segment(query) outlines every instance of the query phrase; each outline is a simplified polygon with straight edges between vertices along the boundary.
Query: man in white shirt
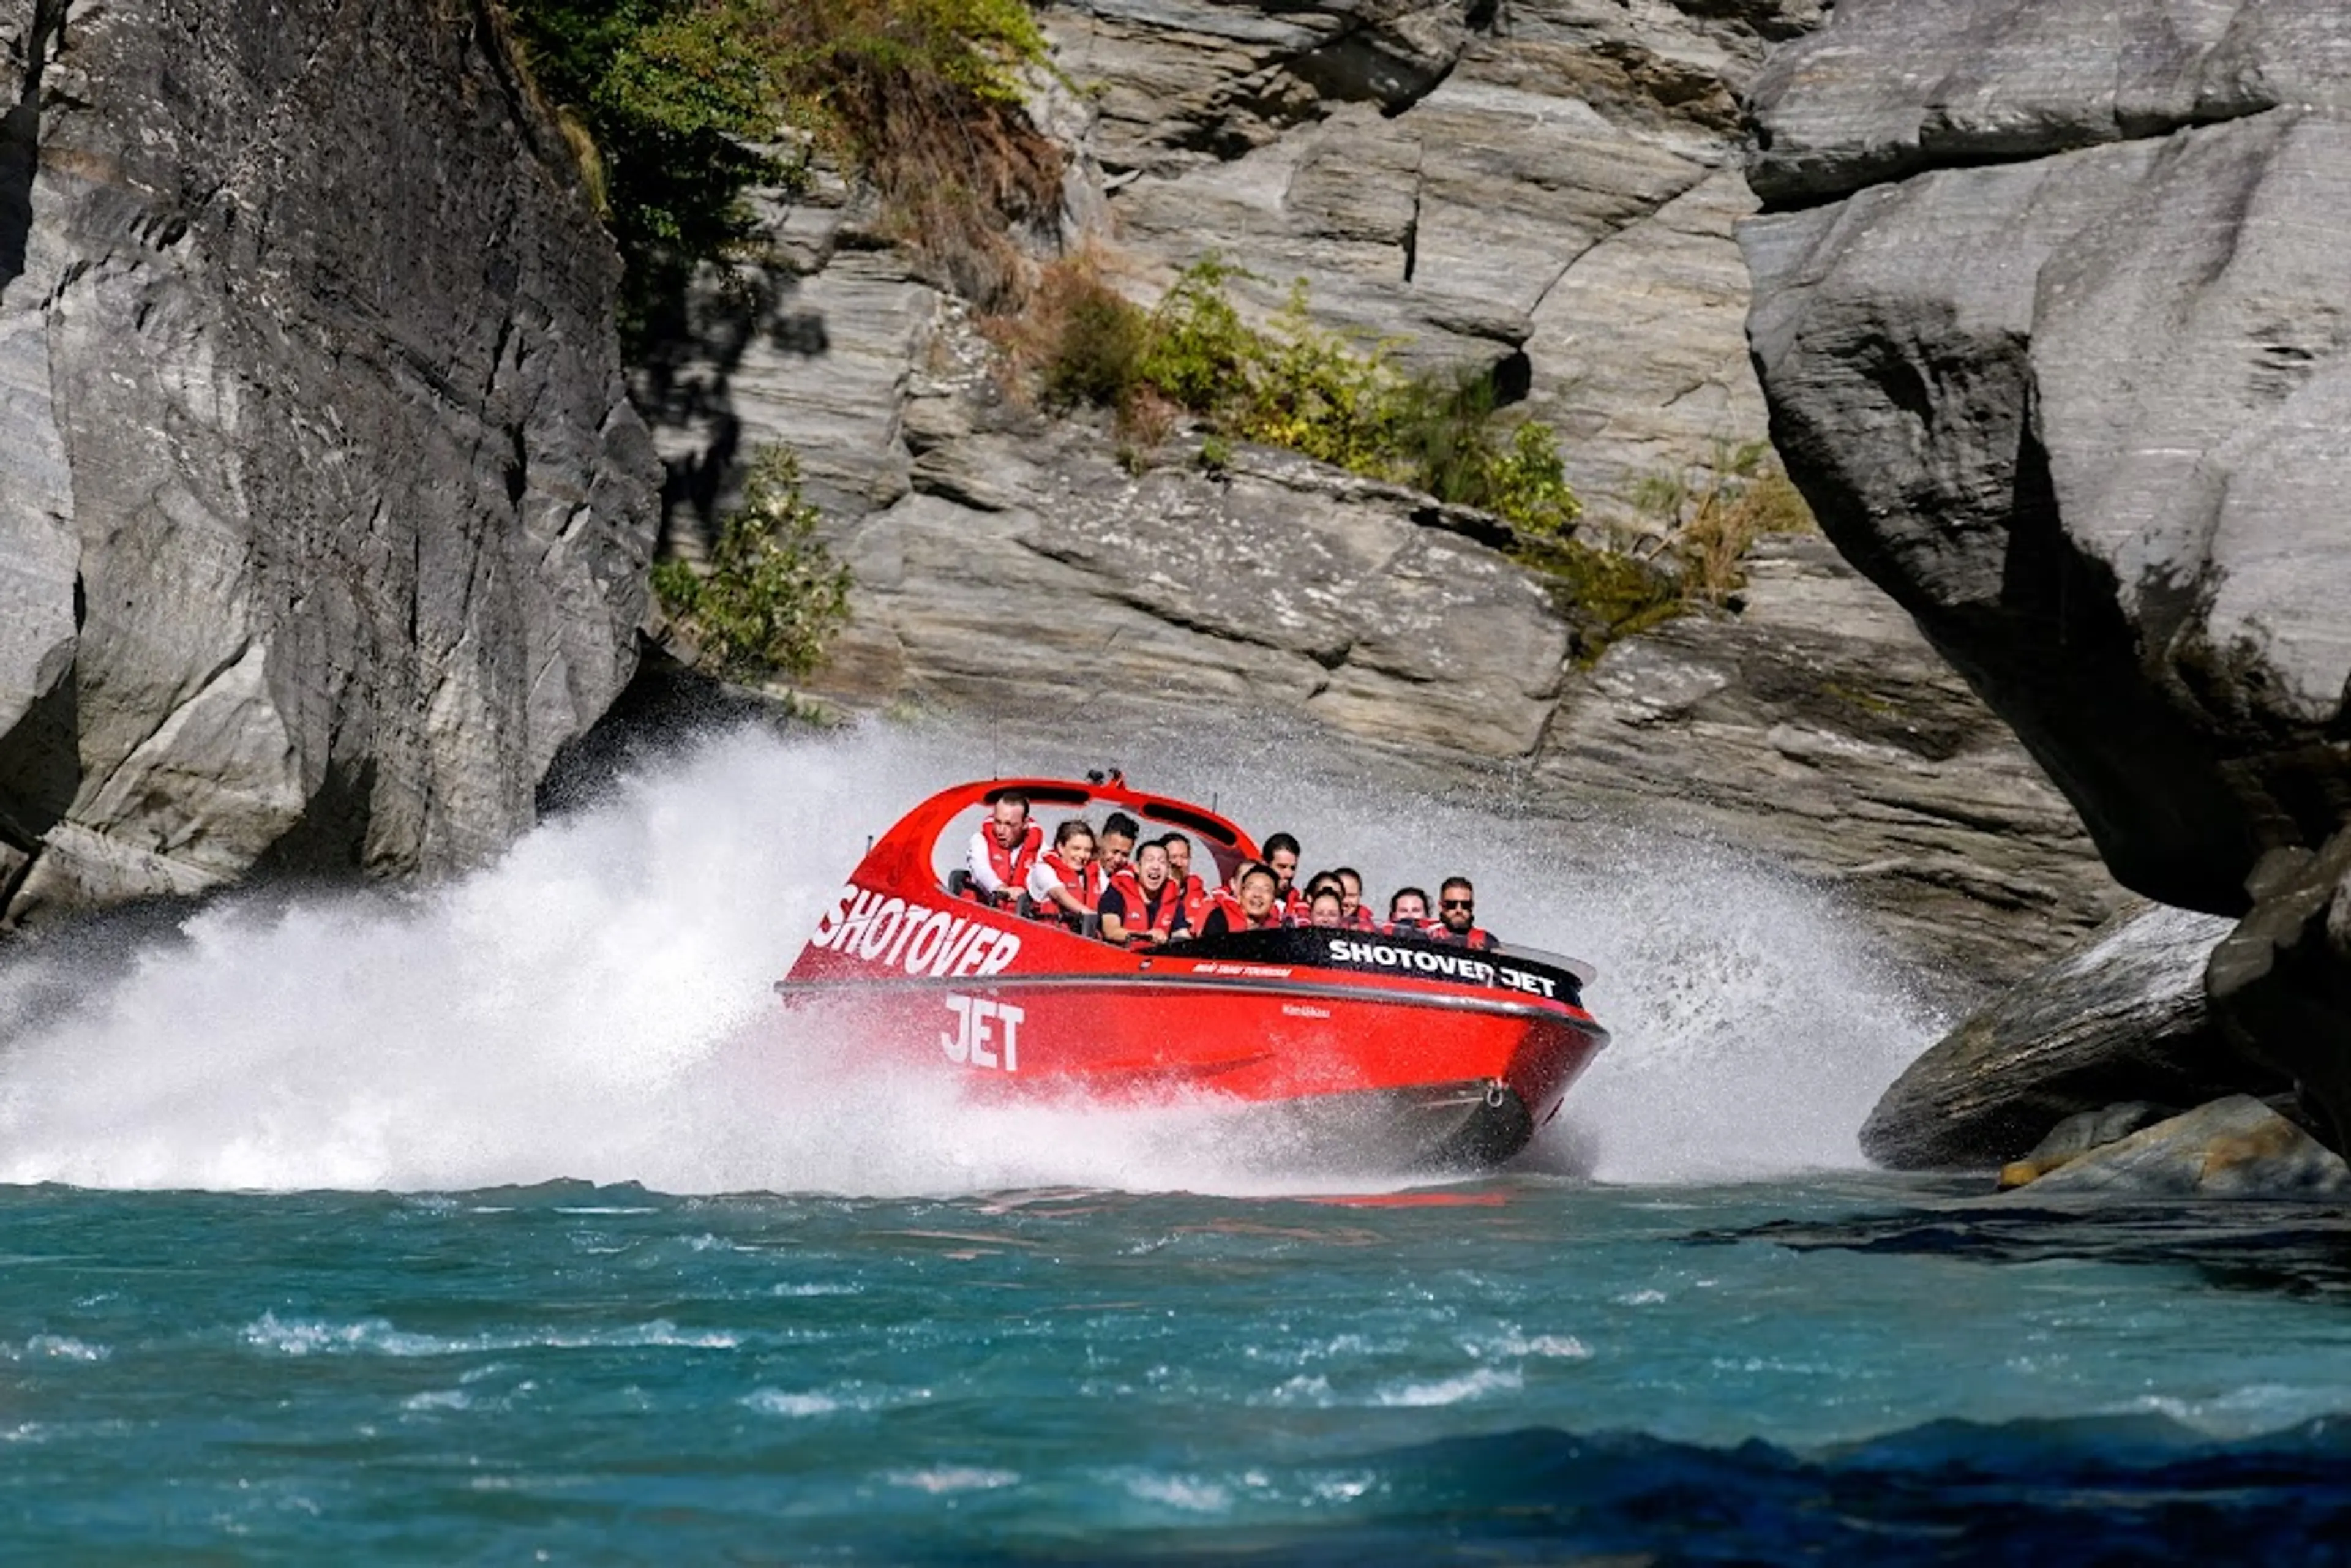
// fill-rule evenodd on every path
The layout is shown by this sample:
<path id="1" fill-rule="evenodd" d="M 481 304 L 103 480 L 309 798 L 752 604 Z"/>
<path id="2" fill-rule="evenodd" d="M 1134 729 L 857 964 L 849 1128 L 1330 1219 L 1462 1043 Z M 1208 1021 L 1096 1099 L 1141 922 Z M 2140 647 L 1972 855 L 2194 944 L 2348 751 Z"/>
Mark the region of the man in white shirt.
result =
<path id="1" fill-rule="evenodd" d="M 1008 903 L 1023 888 L 1042 848 L 1041 830 L 1029 821 L 1029 801 L 1024 793 L 1009 789 L 995 798 L 989 821 L 973 835 L 967 852 L 967 869 L 975 888 L 989 902 Z"/>

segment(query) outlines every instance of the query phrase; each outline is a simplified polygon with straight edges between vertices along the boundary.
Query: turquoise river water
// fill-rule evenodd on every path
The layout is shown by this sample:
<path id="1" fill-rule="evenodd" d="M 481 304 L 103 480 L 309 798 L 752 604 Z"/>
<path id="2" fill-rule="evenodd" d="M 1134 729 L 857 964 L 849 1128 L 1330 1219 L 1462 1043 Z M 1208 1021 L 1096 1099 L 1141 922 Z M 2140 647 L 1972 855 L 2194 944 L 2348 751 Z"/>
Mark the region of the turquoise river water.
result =
<path id="1" fill-rule="evenodd" d="M 795 743 L 735 734 L 673 757 L 533 835 L 492 869 L 425 893 L 223 903 L 165 928 L 91 930 L 16 951 L 0 965 L 0 1550 L 9 1561 L 517 1562 L 2343 1562 L 2351 1538 L 2351 1224 L 2312 1207 L 2053 1210 L 1981 1202 L 1980 1181 L 1891 1177 L 1861 1168 L 1852 1133 L 1876 1094 L 1942 1022 L 1823 896 L 1704 847 L 1604 823 L 1528 826 L 1501 801 L 1369 800 L 1311 778 L 1263 803 L 1264 827 L 1312 823 L 1308 859 L 1478 873 L 1495 925 L 1601 965 L 1590 999 L 1618 1039 L 1522 1166 L 1475 1183 L 1333 1185 L 1232 1146 L 1187 1110 L 1124 1115 L 966 1106 L 932 1084 L 875 1082 L 841 1030 L 787 1030 L 765 996 L 864 840 L 962 764 L 941 737 L 872 733 Z M 1203 768 L 1176 756 L 1153 782 L 1210 793 Z"/>

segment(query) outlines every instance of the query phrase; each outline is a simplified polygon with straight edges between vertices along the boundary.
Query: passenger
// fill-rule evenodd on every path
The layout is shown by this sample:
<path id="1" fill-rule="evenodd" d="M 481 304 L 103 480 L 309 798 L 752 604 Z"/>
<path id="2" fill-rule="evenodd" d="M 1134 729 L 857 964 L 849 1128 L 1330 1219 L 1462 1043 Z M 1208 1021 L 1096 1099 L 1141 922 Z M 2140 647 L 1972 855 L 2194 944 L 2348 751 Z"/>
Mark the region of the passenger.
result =
<path id="1" fill-rule="evenodd" d="M 1326 886 L 1310 896 L 1309 925 L 1318 928 L 1343 928 L 1346 925 L 1343 894 L 1333 886 Z"/>
<path id="2" fill-rule="evenodd" d="M 1166 847 L 1160 840 L 1144 843 L 1135 853 L 1134 863 L 1112 874 L 1099 902 L 1102 936 L 1107 941 L 1137 948 L 1159 946 L 1188 929 L 1183 894 L 1171 881 Z"/>
<path id="3" fill-rule="evenodd" d="M 973 835 L 967 853 L 967 870 L 980 902 L 1008 904 L 1024 886 L 1042 847 L 1042 830 L 1029 820 L 1029 801 L 1023 792 L 1009 789 L 995 798 L 989 821 Z"/>
<path id="4" fill-rule="evenodd" d="M 1214 896 L 1199 877 L 1192 873 L 1192 846 L 1187 837 L 1172 831 L 1159 841 L 1167 852 L 1171 883 L 1183 896 L 1186 922 L 1192 933 L 1199 932 Z"/>
<path id="5" fill-rule="evenodd" d="M 1237 892 L 1219 901 L 1207 915 L 1201 934 L 1210 936 L 1245 930 L 1278 928 L 1284 923 L 1278 900 L 1280 882 L 1275 873 L 1263 864 L 1254 862 L 1244 864 L 1236 878 Z"/>
<path id="6" fill-rule="evenodd" d="M 1392 933 L 1419 934 L 1429 922 L 1428 897 L 1425 891 L 1412 885 L 1397 890 L 1392 896 L 1386 928 Z"/>
<path id="7" fill-rule="evenodd" d="M 1252 870 L 1259 867 L 1260 862 L 1244 860 L 1236 866 L 1229 882 L 1208 889 L 1208 907 L 1211 912 L 1221 910 L 1228 915 L 1230 928 L 1238 929 L 1240 908 L 1238 890 L 1243 878 Z M 1194 926 L 1196 934 L 1206 934 L 1207 922 L 1206 916 Z"/>
<path id="8" fill-rule="evenodd" d="M 1364 902 L 1364 884 L 1361 873 L 1353 868 L 1343 866 L 1334 873 L 1342 885 L 1343 909 L 1347 925 L 1357 929 L 1377 930 L 1379 922 Z"/>
<path id="9" fill-rule="evenodd" d="M 1120 811 L 1113 811 L 1105 820 L 1098 842 L 1096 859 L 1100 875 L 1105 883 L 1128 866 L 1139 834 L 1139 825 L 1134 817 Z"/>
<path id="10" fill-rule="evenodd" d="M 1491 936 L 1475 925 L 1475 894 L 1469 880 L 1458 876 L 1447 879 L 1439 889 L 1438 920 L 1426 927 L 1426 934 L 1432 940 L 1475 948 L 1490 948 L 1498 945 Z"/>
<path id="11" fill-rule="evenodd" d="M 1085 916 L 1094 913 L 1102 888 L 1097 869 L 1092 863 L 1095 838 L 1092 827 L 1081 818 L 1063 821 L 1056 832 L 1054 848 L 1040 856 L 1028 879 L 1027 889 L 1039 919 L 1056 920 L 1073 928 L 1081 928 Z"/>
<path id="12" fill-rule="evenodd" d="M 1289 832 L 1275 832 L 1263 845 L 1264 862 L 1278 878 L 1277 902 L 1288 911 L 1302 916 L 1305 912 L 1303 896 L 1295 886 L 1295 879 L 1301 856 L 1300 841 Z"/>

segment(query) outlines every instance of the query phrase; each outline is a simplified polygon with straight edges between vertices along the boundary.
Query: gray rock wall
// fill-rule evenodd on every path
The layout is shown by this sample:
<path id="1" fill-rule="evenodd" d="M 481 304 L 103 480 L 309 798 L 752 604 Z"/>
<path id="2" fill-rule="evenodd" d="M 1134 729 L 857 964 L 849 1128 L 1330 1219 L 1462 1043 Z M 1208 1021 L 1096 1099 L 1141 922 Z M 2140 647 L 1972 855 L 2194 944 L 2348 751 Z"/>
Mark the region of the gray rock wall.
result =
<path id="1" fill-rule="evenodd" d="M 2351 932 L 2343 919 L 2351 810 L 2351 643 L 2342 611 L 2351 581 L 2351 12 L 2334 1 L 1847 0 L 1827 29 L 1776 56 L 1756 85 L 1754 188 L 1788 210 L 1753 220 L 1743 235 L 1758 292 L 1750 328 L 1780 450 L 1839 549 L 1896 598 L 2007 719 L 2076 805 L 2118 878 L 2163 901 L 2247 918 L 2214 953 L 2206 979 L 2215 1016 L 2242 1051 L 2293 1077 L 2338 1147 L 2351 1147 Z"/>
<path id="2" fill-rule="evenodd" d="M 2351 759 L 2339 742 L 2351 657 L 2338 596 L 2351 546 L 2338 520 L 2351 453 L 2340 434 L 2351 389 L 2351 12 L 2325 0 L 2200 5 L 1855 0 L 1823 32 L 1777 57 L 1756 88 L 1758 191 L 1807 206 L 1750 223 L 1745 240 L 1759 294 L 1750 328 L 1781 450 L 1840 549 L 1897 598 L 2008 717 L 2074 801 L 2120 878 L 2162 901 L 2228 914 L 2244 908 L 2244 878 L 2264 848 L 2323 842 L 2351 801 Z"/>
<path id="3" fill-rule="evenodd" d="M 531 820 L 534 786 L 558 748 L 594 722 L 632 672 L 653 517 L 650 442 L 624 398 L 610 319 L 617 267 L 549 122 L 528 103 L 481 5 L 165 0 L 75 5 L 16 0 L 1 9 L 0 304 L 0 905 L 8 918 L 141 894 L 198 892 L 260 864 L 286 871 L 441 869 L 483 856 Z"/>
<path id="4" fill-rule="evenodd" d="M 836 181 L 768 212 L 767 263 L 696 296 L 694 340 L 669 346 L 638 384 L 671 470 L 671 527 L 685 544 L 723 494 L 727 461 L 763 440 L 793 444 L 857 578 L 856 617 L 818 688 L 860 706 L 906 704 L 984 719 L 1012 747 L 1027 725 L 1196 723 L 1202 716 L 1268 716 L 1322 727 L 1371 768 L 1554 813 L 1604 813 L 1710 837 L 1833 886 L 1884 932 L 1886 951 L 1959 998 L 2033 967 L 2052 942 L 2094 927 L 2120 900 L 2062 799 L 1902 614 L 1813 538 L 1779 542 L 1758 562 L 1740 614 L 1684 618 L 1583 666 L 1548 586 L 1422 499 L 1273 453 L 1242 451 L 1228 474 L 1202 474 L 1179 444 L 1156 471 L 1126 473 L 1100 429 L 1054 426 L 999 397 L 967 313 L 884 244 L 859 193 Z M 1048 92 L 1039 113 L 1071 150 L 1069 241 L 1088 244 L 1141 297 L 1210 250 L 1251 270 L 1259 308 L 1306 276 L 1317 311 L 1427 361 L 1515 362 L 1594 512 L 1632 528 L 1631 486 L 1761 433 L 1762 409 L 1740 335 L 1747 287 L 1731 229 L 1754 204 L 1735 165 L 1736 98 L 1771 44 L 1818 20 L 1802 0 L 1533 0 L 1504 5 L 1081 3 L 1045 10 L 1072 93 Z"/>
<path id="5" fill-rule="evenodd" d="M 1406 365 L 1496 367 L 1563 436 L 1571 478 L 1595 517 L 1628 529 L 1657 529 L 1630 501 L 1642 479 L 1708 464 L 1722 447 L 1762 436 L 1765 418 L 1740 331 L 1747 288 L 1731 231 L 1754 204 L 1737 169 L 1737 99 L 1771 42 L 1817 22 L 1817 0 L 1330 0 L 1297 5 L 1259 0 L 1059 0 L 1040 7 L 1067 82 L 1040 92 L 1040 122 L 1069 149 L 1066 243 L 1094 246 L 1113 276 L 1139 298 L 1153 298 L 1180 268 L 1213 251 L 1251 275 L 1234 287 L 1245 306 L 1270 313 L 1303 277 L 1318 319 L 1387 344 Z M 710 516 L 732 453 L 786 434 L 800 447 L 814 497 L 832 510 L 859 516 L 903 495 L 914 434 L 902 428 L 914 380 L 934 370 L 919 324 L 939 299 L 886 246 L 853 193 L 835 183 L 769 213 L 769 256 L 693 300 L 693 347 L 666 352 L 637 388 L 671 470 L 671 525 L 689 546 Z"/>

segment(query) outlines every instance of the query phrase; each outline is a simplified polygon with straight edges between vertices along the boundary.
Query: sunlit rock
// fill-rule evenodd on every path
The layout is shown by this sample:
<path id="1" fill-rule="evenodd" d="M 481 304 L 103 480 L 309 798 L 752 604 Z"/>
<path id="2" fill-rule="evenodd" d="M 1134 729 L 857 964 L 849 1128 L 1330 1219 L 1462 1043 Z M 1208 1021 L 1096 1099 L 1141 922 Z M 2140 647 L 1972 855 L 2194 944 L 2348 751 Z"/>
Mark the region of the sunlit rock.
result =
<path id="1" fill-rule="evenodd" d="M 532 821 L 534 787 L 558 750 L 601 715 L 632 672 L 653 518 L 651 449 L 623 395 L 611 313 L 618 265 L 552 121 L 532 106 L 486 11 L 422 4 L 235 5 L 132 0 L 117 5 L 16 5 L 1 24 L 0 244 L 0 911 L 8 920 L 150 894 L 202 893 L 261 864 L 291 873 L 434 871 L 480 860 Z"/>
<path id="2" fill-rule="evenodd" d="M 2323 1197 L 2351 1190 L 2351 1166 L 2259 1099 L 2240 1095 L 2213 1102 L 2088 1152 L 2015 1190 L 2020 1197 L 2042 1198 L 2063 1196 L 2252 1197 Z"/>

